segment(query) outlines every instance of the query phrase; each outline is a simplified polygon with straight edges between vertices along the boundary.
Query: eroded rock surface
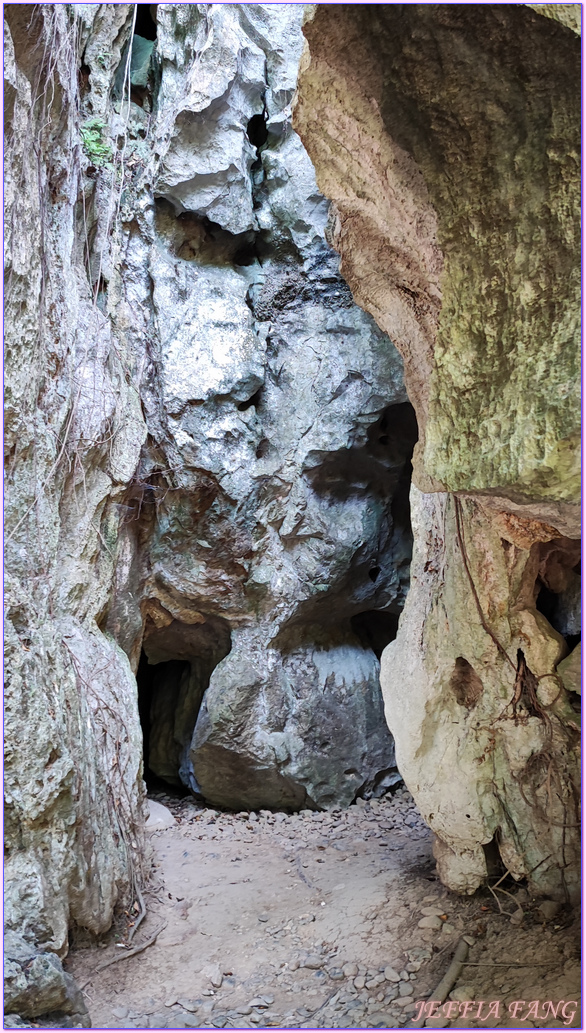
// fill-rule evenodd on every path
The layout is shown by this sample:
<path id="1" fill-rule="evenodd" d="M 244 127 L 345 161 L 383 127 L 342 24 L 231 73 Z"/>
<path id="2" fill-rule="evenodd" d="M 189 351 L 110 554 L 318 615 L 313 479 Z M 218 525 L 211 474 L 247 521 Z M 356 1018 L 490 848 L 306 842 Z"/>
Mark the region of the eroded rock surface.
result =
<path id="1" fill-rule="evenodd" d="M 115 508 L 138 461 L 145 432 L 133 369 L 115 342 L 111 323 L 92 301 L 92 287 L 85 272 L 81 191 L 92 184 L 83 178 L 77 106 L 78 34 L 65 7 L 48 5 L 34 10 L 15 5 L 6 10 L 5 72 L 7 87 L 6 199 L 7 203 L 6 376 L 6 614 L 5 783 L 6 797 L 5 918 L 8 928 L 35 949 L 33 966 L 56 976 L 48 999 L 31 976 L 18 977 L 13 1007 L 23 1008 L 20 990 L 28 1002 L 26 1015 L 65 1010 L 68 991 L 56 961 L 67 951 L 69 927 L 76 924 L 96 933 L 108 929 L 116 900 L 131 892 L 145 861 L 141 740 L 135 682 L 127 655 L 96 623 L 110 596 L 117 528 Z"/>
<path id="2" fill-rule="evenodd" d="M 157 5 L 155 24 L 145 5 L 7 8 L 6 64 L 8 244 L 6 434 L 8 459 L 7 532 L 7 924 L 35 948 L 63 956 L 72 924 L 98 934 L 109 926 L 116 902 L 135 893 L 147 869 L 140 716 L 148 738 L 147 760 L 154 773 L 226 805 L 329 807 L 381 791 L 396 775 L 392 738 L 383 720 L 377 658 L 395 630 L 407 589 L 411 542 L 407 495 L 416 426 L 404 387 L 402 362 L 389 337 L 354 302 L 325 236 L 330 207 L 318 190 L 312 166 L 291 125 L 291 105 L 303 43 L 300 5 Z M 148 698 L 137 702 L 136 673 Z"/>
<path id="3" fill-rule="evenodd" d="M 453 490 L 474 490 L 514 498 L 576 504 L 579 479 L 577 368 L 578 296 L 578 84 L 580 44 L 572 31 L 520 5 L 485 5 L 480 12 L 468 7 L 412 5 L 400 14 L 384 5 L 372 10 L 348 4 L 335 13 L 319 6 L 306 28 L 310 51 L 300 86 L 296 123 L 315 163 L 321 188 L 335 203 L 339 216 L 334 235 L 348 283 L 381 325 L 393 324 L 395 342 L 405 357 L 407 382 L 423 432 L 420 475 Z"/>
<path id="4" fill-rule="evenodd" d="M 291 104 L 302 45 L 301 8 L 211 6 L 205 14 L 168 5 L 157 20 L 160 76 L 153 126 L 154 155 L 128 192 L 120 294 L 137 298 L 142 316 L 150 311 L 152 343 L 141 389 L 149 434 L 129 498 L 126 526 L 128 565 L 120 566 L 106 625 L 136 663 L 142 642 L 151 664 L 180 661 L 155 688 L 150 719 L 149 766 L 162 777 L 188 785 L 213 803 L 238 807 L 348 804 L 358 791 L 371 792 L 394 764 L 392 741 L 381 718 L 377 658 L 368 639 L 368 613 L 387 614 L 389 630 L 377 653 L 394 633 L 407 588 L 410 536 L 406 495 L 416 427 L 403 384 L 401 359 L 386 335 L 355 304 L 338 271 L 338 257 L 324 238 L 329 208 L 317 189 L 312 166 L 291 126 Z M 202 53 L 187 71 L 176 54 Z M 131 126 L 138 127 L 142 112 L 132 110 Z M 129 333 L 136 334 L 137 319 L 128 319 Z"/>
<path id="5" fill-rule="evenodd" d="M 147 871 L 141 716 L 151 771 L 227 807 L 329 808 L 378 793 L 396 777 L 393 739 L 384 724 L 377 682 L 379 656 L 395 635 L 407 592 L 411 551 L 410 458 L 418 433 L 417 576 L 398 639 L 385 659 L 387 710 L 407 778 L 439 840 L 438 863 L 446 883 L 468 892 L 486 873 L 483 847 L 494 839 L 509 870 L 555 896 L 573 893 L 575 839 L 576 535 L 576 42 L 568 26 L 522 6 L 344 5 L 320 9 L 306 30 L 309 41 L 297 118 L 331 208 L 291 121 L 302 44 L 303 5 L 47 5 L 6 7 L 7 201 L 6 387 L 7 925 L 54 988 L 45 1000 L 14 955 L 11 1016 L 84 1017 L 59 966 L 73 926 L 97 935 L 109 927 L 117 901 L 134 899 Z"/>
<path id="6" fill-rule="evenodd" d="M 412 488 L 412 516 L 417 544 L 412 565 L 412 584 L 397 640 L 384 651 L 382 672 L 387 718 L 396 735 L 398 763 L 425 817 L 438 836 L 436 854 L 441 879 L 460 892 L 471 892 L 490 874 L 490 844 L 495 844 L 509 871 L 517 878 L 528 877 L 532 892 L 575 898 L 578 893 L 578 843 L 574 833 L 579 825 L 579 713 L 571 706 L 576 694 L 567 691 L 557 666 L 568 650 L 564 639 L 535 607 L 540 587 L 553 576 L 569 581 L 579 553 L 579 543 L 562 537 L 523 549 L 504 535 L 479 502 L 444 494 L 425 495 Z M 426 651 L 411 648 L 416 641 L 424 642 Z"/>
<path id="7" fill-rule="evenodd" d="M 565 898 L 576 895 L 578 753 L 577 665 L 574 596 L 578 573 L 578 347 L 577 119 L 579 42 L 574 35 L 578 8 L 545 6 L 546 19 L 522 6 L 316 6 L 305 27 L 307 42 L 294 121 L 314 162 L 321 190 L 336 203 L 331 238 L 341 253 L 343 271 L 357 299 L 393 337 L 404 358 L 407 388 L 418 415 L 420 435 L 414 467 L 415 558 L 412 585 L 397 638 L 384 652 L 382 678 L 388 722 L 396 737 L 398 763 L 427 821 L 436 832 L 438 867 L 447 885 L 471 893 L 485 877 L 496 852 L 515 877 L 528 876 L 536 890 Z"/>

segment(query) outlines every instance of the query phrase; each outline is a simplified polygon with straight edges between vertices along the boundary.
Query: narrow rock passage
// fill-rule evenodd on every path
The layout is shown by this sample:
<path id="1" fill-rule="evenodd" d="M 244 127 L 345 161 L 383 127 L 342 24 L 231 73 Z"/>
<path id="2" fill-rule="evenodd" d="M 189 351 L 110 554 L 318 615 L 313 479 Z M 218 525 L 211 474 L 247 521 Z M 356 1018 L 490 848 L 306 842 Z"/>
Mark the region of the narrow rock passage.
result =
<path id="1" fill-rule="evenodd" d="M 174 811 L 174 825 L 151 833 L 156 869 L 148 899 L 149 912 L 132 944 L 142 944 L 166 921 L 154 945 L 138 955 L 97 972 L 97 965 L 122 953 L 123 927 L 98 947 L 74 950 L 67 964 L 83 985 L 94 1028 L 398 1028 L 413 1016 L 416 1001 L 428 995 L 446 969 L 460 936 L 470 935 L 472 967 L 466 967 L 455 992 L 456 1000 L 501 1000 L 501 1021 L 475 1022 L 455 1017 L 445 1025 L 507 1026 L 507 1002 L 515 998 L 519 981 L 542 999 L 576 999 L 579 986 L 578 941 L 567 929 L 573 917 L 559 908 L 547 929 L 537 905 L 525 904 L 524 928 L 511 927 L 509 917 L 500 914 L 489 893 L 464 900 L 449 894 L 436 880 L 429 832 L 423 824 L 405 788 L 392 795 L 332 812 L 227 814 L 154 793 Z M 504 961 L 538 966 L 508 969 L 490 966 Z M 550 1019 L 533 1025 L 560 1027 Z"/>

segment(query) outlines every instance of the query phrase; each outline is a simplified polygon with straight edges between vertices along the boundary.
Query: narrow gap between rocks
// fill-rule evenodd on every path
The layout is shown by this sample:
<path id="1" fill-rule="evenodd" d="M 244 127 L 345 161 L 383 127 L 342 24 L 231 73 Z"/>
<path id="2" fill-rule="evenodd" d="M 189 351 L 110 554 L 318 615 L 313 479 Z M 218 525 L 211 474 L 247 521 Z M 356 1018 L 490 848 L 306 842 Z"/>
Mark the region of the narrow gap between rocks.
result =
<path id="1" fill-rule="evenodd" d="M 156 20 L 157 4 L 144 4 L 136 4 L 135 36 L 136 35 L 150 41 L 155 41 L 157 37 L 157 25 Z"/>
<path id="2" fill-rule="evenodd" d="M 193 767 L 192 738 L 207 687 L 214 668 L 230 651 L 230 631 L 228 623 L 221 618 L 209 617 L 200 623 L 186 624 L 174 619 L 164 627 L 158 627 L 147 617 L 144 641 L 136 676 L 139 712 L 143 737 L 143 767 L 147 790 L 169 786 L 178 794 L 188 793 L 200 797 L 200 791 Z"/>
<path id="3" fill-rule="evenodd" d="M 559 538 L 539 546 L 539 570 L 535 588 L 536 599 L 535 604 L 536 608 L 547 620 L 552 627 L 563 637 L 570 652 L 581 642 L 581 567 L 579 558 L 580 554 L 581 542 L 577 540 Z"/>

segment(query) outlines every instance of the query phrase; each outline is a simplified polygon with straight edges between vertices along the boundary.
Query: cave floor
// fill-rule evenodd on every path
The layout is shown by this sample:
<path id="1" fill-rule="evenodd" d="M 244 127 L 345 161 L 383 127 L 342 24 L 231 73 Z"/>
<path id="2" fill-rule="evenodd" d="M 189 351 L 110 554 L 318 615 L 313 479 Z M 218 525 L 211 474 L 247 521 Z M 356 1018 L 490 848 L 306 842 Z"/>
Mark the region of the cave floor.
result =
<path id="1" fill-rule="evenodd" d="M 579 926 L 575 915 L 563 907 L 548 923 L 524 890 L 509 886 L 517 900 L 497 893 L 503 911 L 524 910 L 519 926 L 502 913 L 486 889 L 465 900 L 450 893 L 437 881 L 429 834 L 405 789 L 390 796 L 338 812 L 291 814 L 230 814 L 207 809 L 190 800 L 154 795 L 174 812 L 174 826 L 149 833 L 155 856 L 147 916 L 137 931 L 133 946 L 149 940 L 164 921 L 166 925 L 146 951 L 97 972 L 98 965 L 120 954 L 126 926 L 121 925 L 97 945 L 75 948 L 65 964 L 83 986 L 94 1028 L 400 1028 L 413 1019 L 417 1001 L 425 998 L 441 980 L 461 935 L 470 936 L 469 965 L 463 971 L 452 996 L 460 1001 L 499 1002 L 497 1019 L 485 1003 L 478 1018 L 462 1017 L 430 1021 L 429 1025 L 468 1028 L 578 1028 L 581 1015 L 552 1018 L 524 1018 L 534 1000 L 560 1002 L 580 999 Z M 440 920 L 441 929 L 420 928 L 421 918 Z M 508 1004 L 520 1000 L 527 1002 L 513 1019 Z"/>

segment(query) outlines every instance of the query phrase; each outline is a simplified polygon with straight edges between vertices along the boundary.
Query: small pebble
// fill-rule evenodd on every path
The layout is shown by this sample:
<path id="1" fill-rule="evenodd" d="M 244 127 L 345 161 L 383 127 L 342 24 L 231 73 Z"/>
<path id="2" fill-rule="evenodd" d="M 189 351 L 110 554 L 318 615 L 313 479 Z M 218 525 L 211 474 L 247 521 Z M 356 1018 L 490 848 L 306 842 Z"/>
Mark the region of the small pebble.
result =
<path id="1" fill-rule="evenodd" d="M 342 970 L 337 968 L 332 968 L 326 971 L 330 979 L 335 980 L 341 980 L 344 978 L 344 974 Z"/>
<path id="2" fill-rule="evenodd" d="M 185 1011 L 192 1012 L 196 1012 L 198 1009 L 198 1004 L 194 1001 L 182 998 L 178 998 L 175 1003 L 179 1004 Z"/>
<path id="3" fill-rule="evenodd" d="M 183 1027 L 191 1028 L 195 1028 L 199 1027 L 199 1020 L 194 1015 L 187 1012 L 182 1012 L 173 1017 L 184 1026 Z"/>
<path id="4" fill-rule="evenodd" d="M 449 995 L 451 1000 L 460 1002 L 474 1000 L 475 995 L 475 991 L 473 987 L 467 985 L 463 985 L 455 988 Z"/>
<path id="5" fill-rule="evenodd" d="M 437 930 L 441 929 L 443 924 L 440 918 L 436 915 L 432 916 L 427 916 L 418 921 L 418 927 L 424 929 Z"/>
<path id="6" fill-rule="evenodd" d="M 343 973 L 346 978 L 352 978 L 358 974 L 358 966 L 354 963 L 347 963 L 343 968 Z"/>
<path id="7" fill-rule="evenodd" d="M 538 910 L 546 921 L 550 921 L 557 916 L 561 906 L 558 901 L 550 900 L 544 900 L 538 908 Z"/>
<path id="8" fill-rule="evenodd" d="M 401 978 L 400 974 L 393 968 L 388 965 L 384 970 L 384 975 L 387 981 L 394 983 L 398 983 Z"/>

